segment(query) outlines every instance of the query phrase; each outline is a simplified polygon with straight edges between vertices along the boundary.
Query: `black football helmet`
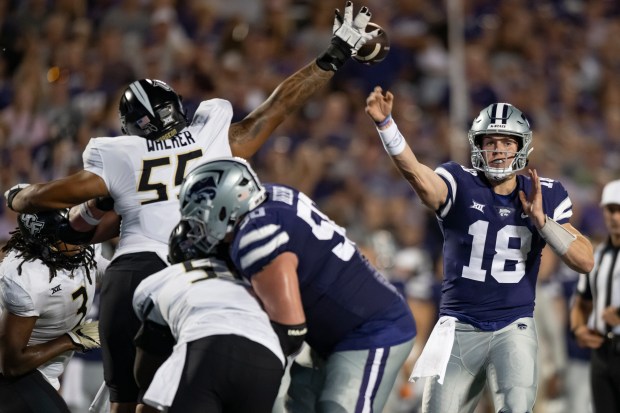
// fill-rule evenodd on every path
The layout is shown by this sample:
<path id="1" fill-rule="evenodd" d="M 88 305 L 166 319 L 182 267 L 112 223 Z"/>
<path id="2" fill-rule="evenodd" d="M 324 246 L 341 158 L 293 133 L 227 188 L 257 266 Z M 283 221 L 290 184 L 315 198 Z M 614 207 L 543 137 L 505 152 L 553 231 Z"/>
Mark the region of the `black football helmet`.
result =
<path id="1" fill-rule="evenodd" d="M 182 130 L 188 123 L 181 97 L 167 84 L 161 80 L 141 79 L 130 84 L 124 92 L 119 102 L 119 113 L 121 124 L 121 129 L 124 134 L 140 136 L 151 140 L 164 139 L 174 136 Z"/>
<path id="2" fill-rule="evenodd" d="M 171 233 L 169 240 L 169 246 L 168 261 L 172 264 L 188 261 L 193 259 L 200 258 L 202 254 L 194 247 L 194 243 L 188 236 L 188 234 L 192 229 L 188 221 L 182 219 L 173 230 Z"/>
<path id="3" fill-rule="evenodd" d="M 22 213 L 18 215 L 18 227 L 26 243 L 48 246 L 55 244 L 58 240 L 58 228 L 64 226 L 67 221 L 67 209 L 45 211 L 34 213 Z"/>
<path id="4" fill-rule="evenodd" d="M 69 231 L 68 209 L 58 209 L 60 210 L 43 211 L 35 213 L 22 213 L 17 216 L 18 228 L 25 243 L 31 247 L 42 259 L 47 260 L 53 259 L 56 255 L 81 251 L 82 248 L 72 244 L 70 248 L 67 244 L 70 241 L 66 239 L 65 235 Z"/>

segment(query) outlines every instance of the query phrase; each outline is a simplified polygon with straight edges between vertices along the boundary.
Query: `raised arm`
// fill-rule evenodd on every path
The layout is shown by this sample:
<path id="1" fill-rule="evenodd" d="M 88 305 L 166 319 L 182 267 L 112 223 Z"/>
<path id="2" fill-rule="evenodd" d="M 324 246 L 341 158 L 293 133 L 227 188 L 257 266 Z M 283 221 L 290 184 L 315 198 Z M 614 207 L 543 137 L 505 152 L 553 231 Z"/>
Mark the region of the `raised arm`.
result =
<path id="1" fill-rule="evenodd" d="M 381 87 L 377 86 L 368 96 L 365 110 L 369 117 L 374 121 L 385 148 L 403 177 L 408 181 L 424 204 L 435 212 L 445 202 L 448 192 L 447 185 L 443 180 L 434 170 L 418 161 L 415 155 L 396 125 L 391 116 L 394 97 L 389 91 L 384 94 Z"/>
<path id="2" fill-rule="evenodd" d="M 266 101 L 240 121 L 232 124 L 229 130 L 229 139 L 233 155 L 249 159 L 260 147 L 289 114 L 300 108 L 314 92 L 326 85 L 333 76 L 335 72 L 322 69 L 313 61 L 283 81 L 273 92 Z"/>
<path id="3" fill-rule="evenodd" d="M 286 117 L 302 106 L 313 93 L 327 84 L 337 70 L 367 41 L 378 35 L 378 30 L 371 32 L 366 32 L 366 26 L 370 20 L 371 12 L 363 6 L 354 18 L 352 2 L 348 1 L 343 16 L 336 10 L 331 41 L 327 49 L 314 61 L 301 69 L 283 81 L 273 92 L 269 98 L 242 120 L 231 125 L 229 132 L 229 138 L 233 155 L 248 158 L 254 154 Z"/>

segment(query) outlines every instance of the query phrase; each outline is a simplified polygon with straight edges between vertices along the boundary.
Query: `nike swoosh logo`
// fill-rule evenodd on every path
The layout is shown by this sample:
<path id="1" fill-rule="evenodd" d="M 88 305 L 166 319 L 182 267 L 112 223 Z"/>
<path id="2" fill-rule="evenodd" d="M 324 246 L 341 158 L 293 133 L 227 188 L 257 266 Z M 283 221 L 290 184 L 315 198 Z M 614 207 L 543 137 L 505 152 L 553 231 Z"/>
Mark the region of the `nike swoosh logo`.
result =
<path id="1" fill-rule="evenodd" d="M 520 214 L 522 215 L 520 215 L 522 219 L 528 218 L 529 216 L 528 214 L 522 213 Z"/>
<path id="2" fill-rule="evenodd" d="M 77 335 L 87 339 L 95 343 L 100 344 L 99 341 L 88 335 L 83 333 L 84 332 L 80 329 L 76 331 L 76 333 Z"/>

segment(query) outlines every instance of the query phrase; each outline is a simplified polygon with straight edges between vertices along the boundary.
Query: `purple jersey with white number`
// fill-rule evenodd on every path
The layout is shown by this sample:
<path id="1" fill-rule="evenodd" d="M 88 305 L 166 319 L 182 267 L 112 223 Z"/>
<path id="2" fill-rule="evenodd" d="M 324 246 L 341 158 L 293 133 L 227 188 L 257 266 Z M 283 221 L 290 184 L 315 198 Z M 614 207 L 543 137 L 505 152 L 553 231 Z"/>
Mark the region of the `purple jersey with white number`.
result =
<path id="1" fill-rule="evenodd" d="M 501 329 L 519 317 L 533 317 L 536 283 L 542 250 L 546 244 L 523 209 L 517 193 L 522 189 L 528 196 L 532 189 L 531 178 L 521 175 L 517 175 L 517 188 L 509 195 L 503 196 L 495 193 L 481 174 L 475 170 L 466 168 L 454 162 L 447 162 L 435 170 L 444 180 L 448 187 L 448 195 L 445 203 L 437 212 L 438 221 L 444 236 L 443 258 L 444 268 L 440 314 L 452 316 L 487 331 Z M 567 223 L 572 213 L 572 204 L 566 191 L 560 182 L 540 177 L 544 213 L 561 224 Z"/>
<path id="2" fill-rule="evenodd" d="M 304 194 L 290 187 L 267 184 L 268 199 L 258 208 L 249 213 L 236 228 L 230 250 L 231 258 L 244 277 L 250 279 L 283 252 L 293 252 L 298 258 L 298 276 L 302 301 L 308 326 L 307 343 L 324 357 L 333 351 L 356 350 L 390 346 L 402 343 L 414 337 L 416 332 L 414 320 L 406 301 L 388 281 L 366 261 L 357 248 L 345 235 L 345 231 L 317 209 L 316 205 Z"/>

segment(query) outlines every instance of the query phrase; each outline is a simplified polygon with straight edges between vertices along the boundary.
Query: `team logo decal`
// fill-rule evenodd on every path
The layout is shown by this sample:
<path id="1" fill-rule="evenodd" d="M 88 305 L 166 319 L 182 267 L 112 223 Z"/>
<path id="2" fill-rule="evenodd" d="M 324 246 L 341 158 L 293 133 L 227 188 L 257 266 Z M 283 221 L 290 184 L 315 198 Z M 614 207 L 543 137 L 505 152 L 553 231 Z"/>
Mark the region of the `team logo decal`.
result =
<path id="1" fill-rule="evenodd" d="M 212 200 L 216 195 L 217 191 L 216 190 L 217 185 L 216 181 L 216 177 L 212 176 L 207 177 L 195 183 L 192 187 L 192 192 L 191 197 L 194 202 L 200 202 L 208 200 Z"/>
<path id="2" fill-rule="evenodd" d="M 496 206 L 495 208 L 497 212 L 497 213 L 501 218 L 505 218 L 511 216 L 516 211 L 512 208 L 511 208 L 503 206 Z"/>
<path id="3" fill-rule="evenodd" d="M 475 202 L 477 201 L 472 201 L 472 205 L 469 207 L 475 209 L 481 212 L 484 212 L 484 207 L 486 206 L 480 203 Z"/>
<path id="4" fill-rule="evenodd" d="M 32 235 L 38 234 L 43 228 L 45 224 L 43 221 L 39 221 L 36 214 L 26 214 L 21 216 L 21 220 L 23 224 L 28 230 Z"/>

